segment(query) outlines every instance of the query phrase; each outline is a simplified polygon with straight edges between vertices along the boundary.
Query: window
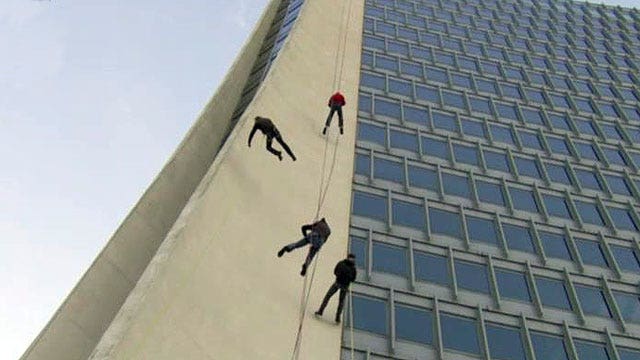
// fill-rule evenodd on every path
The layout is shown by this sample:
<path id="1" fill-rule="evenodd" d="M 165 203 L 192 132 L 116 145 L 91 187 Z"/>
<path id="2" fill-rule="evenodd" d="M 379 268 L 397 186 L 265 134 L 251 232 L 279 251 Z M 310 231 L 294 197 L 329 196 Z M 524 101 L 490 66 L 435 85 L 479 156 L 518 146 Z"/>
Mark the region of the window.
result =
<path id="1" fill-rule="evenodd" d="M 372 105 L 372 101 L 371 96 L 369 96 L 363 93 L 361 93 L 358 99 L 358 111 L 369 113 L 371 112 Z"/>
<path id="2" fill-rule="evenodd" d="M 449 153 L 448 144 L 444 141 L 434 139 L 425 137 L 422 138 L 423 151 L 425 155 L 432 156 L 439 158 L 449 160 Z"/>
<path id="3" fill-rule="evenodd" d="M 575 238 L 575 243 L 583 263 L 596 266 L 603 267 L 608 267 L 608 265 L 601 248 L 600 244 L 597 242 L 579 238 Z"/>
<path id="4" fill-rule="evenodd" d="M 571 129 L 569 122 L 566 116 L 566 115 L 549 114 L 549 118 L 551 123 L 554 128 L 566 130 L 570 131 Z"/>
<path id="5" fill-rule="evenodd" d="M 403 164 L 397 162 L 384 159 L 380 158 L 374 158 L 374 178 L 381 179 L 391 181 L 403 184 L 404 182 L 404 171 Z"/>
<path id="6" fill-rule="evenodd" d="M 622 270 L 629 272 L 640 273 L 640 264 L 636 255 L 633 249 L 621 246 L 611 245 L 610 247 L 614 257 L 617 263 Z"/>
<path id="7" fill-rule="evenodd" d="M 460 289 L 489 294 L 489 286 L 487 273 L 484 265 L 455 260 L 455 269 L 457 284 Z"/>
<path id="8" fill-rule="evenodd" d="M 496 141 L 514 145 L 515 143 L 512 133 L 510 128 L 493 124 L 490 125 L 490 130 L 494 141 Z"/>
<path id="9" fill-rule="evenodd" d="M 615 125 L 605 124 L 601 123 L 600 125 L 606 137 L 607 138 L 615 140 L 622 140 L 622 138 L 619 131 Z"/>
<path id="10" fill-rule="evenodd" d="M 587 143 L 575 142 L 576 149 L 577 149 L 579 154 L 583 159 L 587 159 L 596 161 L 600 161 L 600 159 L 597 153 L 592 145 Z"/>
<path id="11" fill-rule="evenodd" d="M 469 76 L 457 73 L 452 73 L 451 76 L 452 84 L 466 89 L 470 89 L 472 87 L 471 84 L 471 80 Z"/>
<path id="12" fill-rule="evenodd" d="M 476 85 L 477 91 L 481 92 L 485 92 L 493 94 L 498 94 L 497 89 L 497 84 L 495 81 L 488 79 L 484 79 L 476 78 Z"/>
<path id="13" fill-rule="evenodd" d="M 591 224 L 603 226 L 604 225 L 600 211 L 596 205 L 589 203 L 577 200 L 574 201 L 577 210 L 583 222 Z"/>
<path id="14" fill-rule="evenodd" d="M 537 165 L 536 161 L 532 159 L 522 158 L 515 155 L 514 160 L 519 176 L 526 176 L 539 179 L 541 178 L 541 175 Z"/>
<path id="15" fill-rule="evenodd" d="M 478 70 L 478 66 L 476 61 L 471 58 L 466 57 L 462 56 L 458 56 L 458 65 L 463 69 L 469 70 L 473 72 L 477 72 Z"/>
<path id="16" fill-rule="evenodd" d="M 472 111 L 490 115 L 492 114 L 491 108 L 490 101 L 485 99 L 473 97 L 469 97 L 470 106 Z"/>
<path id="17" fill-rule="evenodd" d="M 373 244 L 373 259 L 372 266 L 374 271 L 377 271 L 402 276 L 407 276 L 408 268 L 406 253 L 406 249 L 401 247 L 384 244 L 374 241 Z"/>
<path id="18" fill-rule="evenodd" d="M 504 236 L 507 243 L 508 248 L 512 250 L 518 250 L 530 253 L 535 253 L 532 236 L 528 228 L 512 224 L 504 223 L 503 222 L 502 227 Z"/>
<path id="19" fill-rule="evenodd" d="M 580 340 L 575 340 L 574 342 L 578 356 L 578 360 L 610 360 L 608 353 L 604 345 Z"/>
<path id="20" fill-rule="evenodd" d="M 539 138 L 537 133 L 535 133 L 524 131 L 519 130 L 518 133 L 520 137 L 522 145 L 525 147 L 536 150 L 542 150 L 542 145 Z"/>
<path id="21" fill-rule="evenodd" d="M 472 241 L 476 241 L 486 243 L 493 245 L 497 245 L 498 241 L 494 222 L 493 220 L 476 217 L 467 215 L 466 220 L 469 237 Z"/>
<path id="22" fill-rule="evenodd" d="M 604 148 L 603 146 L 603 151 L 608 161 L 613 164 L 621 166 L 626 166 L 627 164 L 624 158 L 619 150 L 610 148 Z"/>
<path id="23" fill-rule="evenodd" d="M 620 360 L 640 360 L 640 352 L 629 350 L 631 349 L 625 349 L 617 346 L 617 350 L 619 355 Z"/>
<path id="24" fill-rule="evenodd" d="M 440 103 L 440 97 L 438 88 L 429 86 L 422 86 L 416 85 L 416 96 L 418 99 L 438 104 Z"/>
<path id="25" fill-rule="evenodd" d="M 540 298 L 543 306 L 559 308 L 566 310 L 571 310 L 571 307 L 563 281 L 540 277 L 536 277 L 535 279 Z"/>
<path id="26" fill-rule="evenodd" d="M 604 176 L 612 192 L 617 194 L 629 196 L 632 195 L 627 184 L 626 180 L 622 177 L 614 175 L 604 174 Z"/>
<path id="27" fill-rule="evenodd" d="M 394 72 L 398 70 L 398 60 L 395 58 L 387 57 L 379 55 L 375 55 L 375 67 L 379 69 L 394 71 Z"/>
<path id="28" fill-rule="evenodd" d="M 572 183 L 565 167 L 561 165 L 558 165 L 550 163 L 545 163 L 546 171 L 549 177 L 550 181 L 567 185 L 572 185 Z"/>
<path id="29" fill-rule="evenodd" d="M 433 123 L 435 128 L 446 130 L 453 132 L 457 132 L 457 125 L 455 116 L 451 114 L 447 114 L 439 112 L 433 112 L 432 117 Z"/>
<path id="30" fill-rule="evenodd" d="M 516 107 L 513 105 L 501 103 L 495 103 L 496 105 L 496 109 L 500 118 L 508 119 L 510 120 L 517 121 L 518 119 L 517 110 L 516 112 Z"/>
<path id="31" fill-rule="evenodd" d="M 581 306 L 584 313 L 588 315 L 594 315 L 606 317 L 611 317 L 611 315 L 607 304 L 605 300 L 604 295 L 600 289 L 588 286 L 580 285 L 575 284 L 575 289 Z"/>
<path id="32" fill-rule="evenodd" d="M 484 157 L 487 168 L 494 170 L 501 171 L 507 173 L 511 173 L 508 159 L 506 154 L 487 150 L 483 150 Z"/>
<path id="33" fill-rule="evenodd" d="M 398 131 L 392 130 L 390 132 L 390 142 L 392 148 L 402 149 L 417 153 L 419 149 L 416 135 Z"/>
<path id="34" fill-rule="evenodd" d="M 482 202 L 490 203 L 501 206 L 505 206 L 505 201 L 503 196 L 502 187 L 500 184 L 496 184 L 479 180 L 476 180 L 476 187 L 479 199 Z"/>
<path id="35" fill-rule="evenodd" d="M 532 124 L 544 125 L 544 123 L 541 112 L 538 110 L 530 109 L 526 108 L 522 108 L 521 111 L 525 122 Z"/>
<path id="36" fill-rule="evenodd" d="M 617 291 L 612 291 L 613 295 L 623 317 L 625 321 L 636 323 L 640 323 L 640 300 L 637 295 L 633 294 L 625 293 Z"/>
<path id="37" fill-rule="evenodd" d="M 522 339 L 518 329 L 495 325 L 487 322 L 486 329 L 487 337 L 491 359 L 518 360 L 522 360 L 526 359 L 523 348 Z"/>
<path id="38" fill-rule="evenodd" d="M 360 82 L 361 86 L 363 86 L 376 89 L 385 90 L 386 84 L 385 77 L 381 75 L 377 75 L 364 72 L 363 71 Z"/>
<path id="39" fill-rule="evenodd" d="M 530 336 L 536 359 L 561 360 L 569 360 L 563 339 L 559 337 L 532 331 L 530 332 Z"/>
<path id="40" fill-rule="evenodd" d="M 545 104 L 546 103 L 545 98 L 542 91 L 536 89 L 526 88 L 525 90 L 525 94 L 526 94 L 529 101 L 541 104 Z"/>
<path id="41" fill-rule="evenodd" d="M 410 82 L 400 81 L 396 80 L 390 77 L 388 82 L 389 88 L 389 92 L 410 97 L 411 97 L 413 93 L 413 89 L 411 84 Z"/>
<path id="42" fill-rule="evenodd" d="M 459 162 L 477 166 L 479 165 L 478 154 L 478 150 L 474 147 L 466 146 L 459 144 L 453 143 L 453 151 L 455 160 Z"/>
<path id="43" fill-rule="evenodd" d="M 592 122 L 589 120 L 578 119 L 574 119 L 574 121 L 576 125 L 579 132 L 585 135 L 590 135 L 594 136 L 597 135 L 594 127 Z"/>
<path id="44" fill-rule="evenodd" d="M 573 219 L 569 210 L 566 202 L 564 198 L 547 194 L 542 195 L 546 208 L 549 215 L 563 218 L 568 219 Z"/>
<path id="45" fill-rule="evenodd" d="M 385 147 L 386 141 L 386 133 L 385 128 L 369 124 L 368 123 L 358 122 L 358 140 L 372 142 L 380 145 Z"/>
<path id="46" fill-rule="evenodd" d="M 471 197 L 471 192 L 469 183 L 468 178 L 465 177 L 447 173 L 442 173 L 442 177 L 443 187 L 445 194 L 451 195 L 458 196 L 470 199 Z"/>
<path id="47" fill-rule="evenodd" d="M 355 170 L 356 174 L 358 174 L 363 175 L 368 177 L 369 176 L 370 164 L 370 157 L 367 155 L 360 154 L 356 154 L 356 159 Z"/>
<path id="48" fill-rule="evenodd" d="M 558 154 L 567 155 L 571 155 L 569 148 L 565 140 L 564 139 L 550 136 L 547 136 L 547 141 L 549 145 L 551 152 Z"/>
<path id="49" fill-rule="evenodd" d="M 440 315 L 443 346 L 445 350 L 451 350 L 480 355 L 479 341 L 477 331 L 477 325 L 475 320 L 456 316 L 444 313 L 441 313 Z"/>
<path id="50" fill-rule="evenodd" d="M 454 107 L 460 109 L 466 109 L 465 100 L 463 94 L 454 92 L 446 91 L 442 91 L 442 97 L 444 105 Z M 436 121 L 434 118 L 434 123 L 436 127 L 440 127 Z M 447 128 L 449 127 L 441 127 L 443 128 Z"/>
<path id="51" fill-rule="evenodd" d="M 452 212 L 429 207 L 429 221 L 431 233 L 447 235 L 458 238 L 462 238 L 461 222 L 459 214 Z"/>
<path id="52" fill-rule="evenodd" d="M 413 307 L 400 304 L 395 304 L 395 332 L 397 339 L 404 340 L 425 344 L 433 344 L 433 316 L 431 311 L 424 310 Z"/>
<path id="53" fill-rule="evenodd" d="M 417 251 L 414 254 L 414 262 L 416 279 L 437 284 L 446 286 L 450 285 L 450 279 L 448 261 L 445 256 L 430 254 Z"/>
<path id="54" fill-rule="evenodd" d="M 426 71 L 426 76 L 429 81 L 432 81 L 440 83 L 447 84 L 448 83 L 448 79 L 446 71 L 442 69 L 431 67 L 427 67 L 425 73 Z"/>
<path id="55" fill-rule="evenodd" d="M 502 90 L 503 96 L 510 97 L 516 99 L 522 99 L 522 95 L 517 85 L 513 85 L 505 83 L 500 83 Z"/>
<path id="56" fill-rule="evenodd" d="M 628 210 L 612 207 L 607 207 L 613 221 L 616 228 L 622 230 L 634 231 L 638 231 L 638 228 L 635 223 L 631 214 Z"/>
<path id="57" fill-rule="evenodd" d="M 361 238 L 362 237 L 350 236 L 350 252 L 356 256 L 356 266 L 360 268 L 365 268 L 367 263 L 366 261 L 368 256 L 367 255 L 368 251 L 367 250 L 367 239 Z"/>
<path id="58" fill-rule="evenodd" d="M 410 165 L 408 167 L 409 184 L 412 186 L 421 188 L 433 191 L 438 191 L 438 180 L 437 173 L 432 170 Z"/>
<path id="59" fill-rule="evenodd" d="M 569 252 L 565 237 L 563 235 L 544 231 L 540 231 L 539 236 L 542 243 L 545 254 L 550 257 L 568 260 L 571 261 L 572 259 L 570 252 Z"/>
<path id="60" fill-rule="evenodd" d="M 391 101 L 385 100 L 381 98 L 375 98 L 375 103 L 374 101 L 375 106 L 374 113 L 377 115 L 381 115 L 399 119 L 401 118 L 401 110 L 399 102 L 395 101 Z"/>
<path id="61" fill-rule="evenodd" d="M 539 210 L 533 194 L 531 191 L 526 190 L 518 188 L 509 187 L 509 192 L 511 196 L 514 208 L 520 210 L 528 211 L 537 213 Z"/>
<path id="62" fill-rule="evenodd" d="M 463 133 L 468 136 L 473 136 L 483 138 L 487 137 L 486 136 L 483 124 L 480 122 L 474 121 L 467 119 L 462 119 L 461 124 Z"/>
<path id="63" fill-rule="evenodd" d="M 523 273 L 516 272 L 503 269 L 495 269 L 496 280 L 498 284 L 499 293 L 501 298 L 530 302 L 531 300 L 529 289 L 525 277 Z"/>
<path id="64" fill-rule="evenodd" d="M 353 208 L 353 215 L 368 217 L 382 221 L 387 221 L 387 202 L 385 197 L 362 192 L 358 191 L 354 191 Z"/>
<path id="65" fill-rule="evenodd" d="M 386 302 L 371 298 L 358 295 L 353 295 L 352 299 L 353 311 L 353 327 L 356 329 L 367 331 L 385 336 L 388 334 L 388 326 L 387 322 L 388 314 L 388 308 Z"/>
<path id="66" fill-rule="evenodd" d="M 576 175 L 582 187 L 585 188 L 594 190 L 598 191 L 602 190 L 602 188 L 599 180 L 595 173 L 587 170 L 578 169 L 574 169 Z"/>

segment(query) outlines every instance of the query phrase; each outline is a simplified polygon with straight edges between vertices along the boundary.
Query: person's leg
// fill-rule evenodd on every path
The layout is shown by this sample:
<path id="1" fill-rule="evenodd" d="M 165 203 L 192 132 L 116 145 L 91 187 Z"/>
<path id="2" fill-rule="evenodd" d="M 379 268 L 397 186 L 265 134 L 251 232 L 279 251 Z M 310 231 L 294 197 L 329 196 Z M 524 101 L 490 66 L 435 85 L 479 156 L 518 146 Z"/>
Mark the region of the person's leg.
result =
<path id="1" fill-rule="evenodd" d="M 286 152 L 292 159 L 294 161 L 296 161 L 296 158 L 292 151 L 289 147 L 284 141 L 280 135 L 278 135 L 277 137 L 276 135 L 276 140 L 279 142 L 282 147 Z"/>
<path id="2" fill-rule="evenodd" d="M 310 243 L 308 237 L 305 237 L 300 240 L 296 242 L 291 243 L 283 247 L 278 253 L 278 257 L 280 257 L 286 252 L 290 252 L 296 249 L 304 246 Z"/>
<path id="3" fill-rule="evenodd" d="M 280 159 L 278 160 L 282 160 L 282 157 L 281 152 L 277 150 L 272 147 L 273 136 L 267 136 L 267 138 L 266 149 L 270 152 L 275 155 Z"/>
<path id="4" fill-rule="evenodd" d="M 334 282 L 328 290 L 322 302 L 320 307 L 316 313 L 318 315 L 322 315 L 331 297 L 337 292 L 339 288 L 337 284 L 337 283 Z"/>
<path id="5" fill-rule="evenodd" d="M 335 107 L 331 107 L 327 118 L 325 124 L 325 128 L 330 126 L 332 119 L 333 116 L 336 110 Z"/>
<path id="6" fill-rule="evenodd" d="M 339 123 L 340 133 L 343 134 L 343 121 L 344 123 L 343 117 L 342 106 L 338 106 L 337 109 L 339 119 Z"/>
<path id="7" fill-rule="evenodd" d="M 302 266 L 301 275 L 305 277 L 306 273 L 308 267 L 311 263 L 314 257 L 319 250 L 320 248 L 315 246 L 312 244 L 309 249 L 308 254 Z"/>
<path id="8" fill-rule="evenodd" d="M 341 315 L 343 310 L 344 302 L 345 298 L 347 294 L 347 288 L 342 288 L 341 286 L 340 290 L 339 299 L 335 320 L 336 322 L 340 322 Z"/>

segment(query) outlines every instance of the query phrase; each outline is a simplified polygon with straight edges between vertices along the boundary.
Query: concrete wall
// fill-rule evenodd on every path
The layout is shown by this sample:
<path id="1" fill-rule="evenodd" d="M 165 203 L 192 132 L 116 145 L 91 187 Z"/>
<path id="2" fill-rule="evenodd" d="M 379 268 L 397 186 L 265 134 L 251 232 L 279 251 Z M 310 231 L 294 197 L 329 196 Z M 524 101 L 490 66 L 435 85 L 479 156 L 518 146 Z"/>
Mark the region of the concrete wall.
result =
<path id="1" fill-rule="evenodd" d="M 306 318 L 300 359 L 339 359 L 341 327 L 332 323 L 336 297 L 327 310 L 323 321 L 311 317 L 333 279 L 333 265 L 345 256 L 347 248 L 354 150 L 363 11 L 364 0 L 306 0 L 302 13 L 287 42 L 262 87 L 229 137 L 200 185 L 196 190 L 141 278 L 91 356 L 94 359 L 290 359 L 298 323 L 299 305 L 303 280 L 299 273 L 307 249 L 298 250 L 278 259 L 275 252 L 284 244 L 300 239 L 300 225 L 313 220 L 317 204 L 325 143 L 321 131 L 328 109 L 325 102 L 334 89 L 333 78 L 336 67 L 336 52 L 346 31 L 342 84 L 341 88 L 347 97 L 345 135 L 338 137 L 337 121 L 330 130 L 327 176 L 330 169 L 334 145 L 337 149 L 334 171 L 321 215 L 326 217 L 334 230 L 332 235 L 321 251 Z M 287 157 L 281 162 L 266 151 L 264 138 L 258 133 L 251 148 L 247 148 L 247 137 L 256 114 L 272 118 L 299 159 L 294 163 Z"/>
<path id="2" fill-rule="evenodd" d="M 135 285 L 195 189 L 207 171 L 226 137 L 230 118 L 240 97 L 245 82 L 276 12 L 281 0 L 275 0 L 271 2 L 226 78 L 199 118 L 163 169 L 117 230 L 93 263 L 22 357 L 26 360 L 50 359 L 86 359 L 90 354 Z"/>

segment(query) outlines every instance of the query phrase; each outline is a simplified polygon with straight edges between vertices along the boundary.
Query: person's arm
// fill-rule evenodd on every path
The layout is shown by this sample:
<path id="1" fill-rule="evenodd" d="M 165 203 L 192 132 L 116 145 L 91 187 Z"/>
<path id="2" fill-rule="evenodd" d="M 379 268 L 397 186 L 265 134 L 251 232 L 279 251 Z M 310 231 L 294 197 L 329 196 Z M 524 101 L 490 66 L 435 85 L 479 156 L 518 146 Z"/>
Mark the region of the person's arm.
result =
<path id="1" fill-rule="evenodd" d="M 342 106 L 345 106 L 346 104 L 346 100 L 343 96 L 342 102 Z"/>
<path id="2" fill-rule="evenodd" d="M 353 270 L 351 274 L 352 275 L 351 278 L 351 282 L 355 281 L 357 276 L 357 269 L 354 267 L 353 266 Z"/>
<path id="3" fill-rule="evenodd" d="M 257 130 L 257 126 L 255 124 L 251 131 L 249 137 L 248 142 L 248 146 L 251 147 L 251 145 L 252 139 L 254 135 Z"/>
<path id="4" fill-rule="evenodd" d="M 337 276 L 338 276 L 339 272 L 339 268 L 341 263 L 339 262 L 334 268 L 334 275 Z"/>
<path id="5" fill-rule="evenodd" d="M 305 236 L 308 234 L 306 232 L 311 230 L 312 228 L 312 226 L 308 224 L 307 225 L 303 225 L 301 228 L 301 231 L 304 237 Z"/>

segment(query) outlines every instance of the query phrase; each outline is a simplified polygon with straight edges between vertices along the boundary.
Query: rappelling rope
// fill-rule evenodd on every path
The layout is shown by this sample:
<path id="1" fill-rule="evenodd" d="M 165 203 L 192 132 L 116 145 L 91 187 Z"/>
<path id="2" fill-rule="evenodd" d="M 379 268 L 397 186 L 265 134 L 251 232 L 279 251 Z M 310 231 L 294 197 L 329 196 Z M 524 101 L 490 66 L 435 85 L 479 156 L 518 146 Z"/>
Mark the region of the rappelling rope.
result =
<path id="1" fill-rule="evenodd" d="M 295 360 L 299 358 L 299 354 L 302 343 L 302 332 L 305 316 L 306 310 L 310 296 L 311 287 L 315 276 L 318 260 L 321 252 L 318 252 L 315 257 L 313 261 L 313 268 L 311 273 L 311 277 L 307 288 L 306 289 L 307 280 L 306 282 L 307 277 L 305 274 L 305 280 L 303 286 L 303 294 L 301 303 L 302 307 L 300 315 L 300 320 L 298 329 L 296 337 L 296 341 L 293 352 L 292 359 Z"/>
<path id="2" fill-rule="evenodd" d="M 353 307 L 352 294 L 351 287 L 349 287 L 349 310 L 348 308 L 349 314 L 350 333 L 351 355 L 351 360 L 355 359 L 354 338 L 353 314 Z"/>

